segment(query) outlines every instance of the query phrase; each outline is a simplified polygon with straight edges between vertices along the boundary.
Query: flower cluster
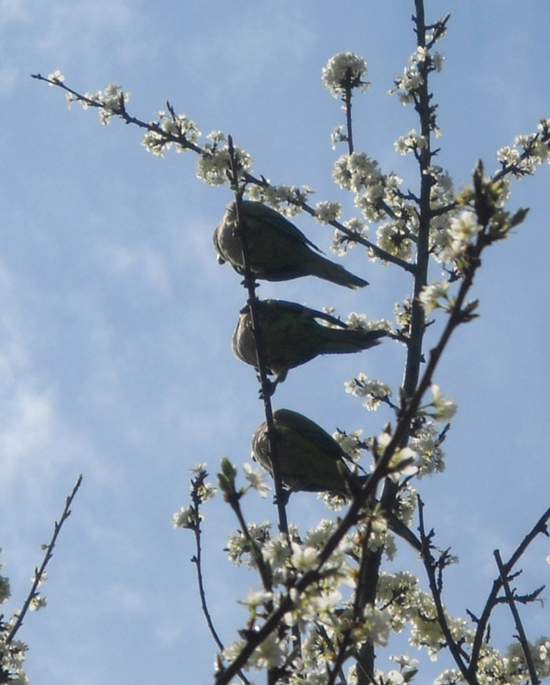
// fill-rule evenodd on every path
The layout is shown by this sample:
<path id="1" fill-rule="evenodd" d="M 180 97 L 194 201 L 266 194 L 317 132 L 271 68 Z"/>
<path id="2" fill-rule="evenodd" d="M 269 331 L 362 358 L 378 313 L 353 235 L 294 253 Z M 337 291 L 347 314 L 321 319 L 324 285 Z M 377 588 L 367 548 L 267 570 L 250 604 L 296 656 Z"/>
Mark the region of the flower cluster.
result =
<path id="1" fill-rule="evenodd" d="M 449 281 L 441 281 L 430 284 L 424 287 L 418 298 L 424 308 L 426 315 L 428 315 L 439 308 L 449 312 L 452 306 L 452 304 L 447 294 L 451 284 Z"/>
<path id="2" fill-rule="evenodd" d="M 393 332 L 392 323 L 385 319 L 375 320 L 367 320 L 366 315 L 352 312 L 347 317 L 345 322 L 348 328 L 365 331 L 378 330 L 384 330 L 388 332 Z"/>
<path id="3" fill-rule="evenodd" d="M 418 468 L 417 463 L 418 459 L 418 455 L 415 450 L 410 447 L 395 448 L 388 462 L 387 469 L 391 477 L 395 482 L 399 481 L 401 477 L 407 477 L 416 475 Z M 377 438 L 368 441 L 369 446 L 374 455 L 376 463 L 384 455 L 393 438 L 391 431 L 387 425 Z"/>
<path id="4" fill-rule="evenodd" d="M 432 402 L 423 409 L 425 415 L 430 416 L 436 420 L 436 422 L 444 423 L 450 421 L 456 412 L 457 408 L 456 404 L 450 399 L 443 397 L 440 387 L 435 384 L 431 384 Z"/>
<path id="5" fill-rule="evenodd" d="M 358 645 L 368 640 L 381 647 L 387 644 L 392 624 L 392 612 L 387 606 L 369 605 L 359 611 L 346 596 L 345 588 L 357 572 L 356 556 L 359 551 L 357 544 L 360 538 L 345 537 L 327 563 L 317 571 L 320 579 L 299 593 L 293 587 L 299 576 L 319 568 L 319 552 L 336 529 L 333 521 L 324 520 L 307 533 L 303 542 L 299 542 L 298 531 L 293 529 L 291 546 L 280 533 L 271 538 L 268 525 L 259 530 L 252 526 L 249 531 L 256 541 L 261 541 L 264 561 L 269 564 L 274 582 L 272 590 L 251 591 L 243 603 L 249 610 L 249 627 L 253 631 L 256 624 L 273 610 L 283 606 L 287 607 L 280 630 L 272 634 L 256 648 L 245 669 L 280 668 L 288 677 L 290 683 L 323 683 L 328 669 L 332 667 L 336 658 L 335 648 L 345 640 Z M 232 661 L 245 644 L 240 640 L 223 650 L 222 660 Z M 233 536 L 232 555 L 240 561 L 246 554 L 242 541 Z M 302 643 L 298 657 L 290 628 L 298 629 L 302 635 Z M 241 548 L 236 556 L 234 547 Z"/>
<path id="6" fill-rule="evenodd" d="M 347 252 L 348 248 L 356 247 L 358 243 L 358 239 L 363 239 L 366 237 L 368 229 L 367 225 L 357 217 L 354 217 L 342 223 L 343 225 L 349 232 L 343 232 L 337 229 L 335 232 L 331 247 L 331 251 L 340 256 L 344 256 Z"/>
<path id="7" fill-rule="evenodd" d="M 74 102 L 78 102 L 84 110 L 94 107 L 98 108 L 99 117 L 101 124 L 105 125 L 109 123 L 112 117 L 121 115 L 125 113 L 125 103 L 129 101 L 130 95 L 128 92 L 123 92 L 121 87 L 117 84 L 111 83 L 106 87 L 105 91 L 97 91 L 94 93 L 85 93 L 83 97 L 67 92 L 67 101 L 70 108 Z M 59 72 L 55 72 L 48 78 L 53 78 L 57 73 L 57 77 L 54 80 L 59 83 L 63 83 L 64 77 Z"/>
<path id="8" fill-rule="evenodd" d="M 186 151 L 195 144 L 201 134 L 195 122 L 191 120 L 183 114 L 176 114 L 172 112 L 159 111 L 157 114 L 157 120 L 150 122 L 149 129 L 143 137 L 141 144 L 145 147 L 147 151 L 159 157 L 164 157 L 164 152 L 174 146 L 176 151 L 180 153 Z"/>
<path id="9" fill-rule="evenodd" d="M 303 206 L 314 191 L 309 186 L 303 186 L 299 187 L 282 184 L 277 186 L 272 185 L 267 180 L 265 185 L 254 185 L 248 189 L 248 195 L 249 199 L 267 204 L 287 216 L 291 217 L 296 215 L 301 212 Z"/>
<path id="10" fill-rule="evenodd" d="M 11 594 L 9 578 L 0 575 L 0 604 L 4 603 L 10 598 Z M 4 567 L 4 563 L 0 563 L 0 569 Z M 2 551 L 0 548 L 0 554 Z"/>
<path id="11" fill-rule="evenodd" d="M 337 98 L 351 89 L 358 88 L 364 93 L 370 87 L 370 83 L 362 79 L 367 71 L 367 63 L 363 58 L 351 52 L 342 52 L 331 58 L 323 69 L 322 74 L 323 85 L 330 91 L 333 97 Z"/>
<path id="12" fill-rule="evenodd" d="M 411 439 L 410 444 L 418 456 L 418 478 L 436 472 L 442 472 L 445 468 L 445 455 L 441 447 L 442 438 L 440 433 L 437 430 L 434 421 L 424 420 L 416 430 L 413 437 Z"/>
<path id="13" fill-rule="evenodd" d="M 400 137 L 394 144 L 395 149 L 400 155 L 405 155 L 411 152 L 417 153 L 421 150 L 427 148 L 427 140 L 425 136 L 419 135 L 414 129 L 405 135 Z"/>
<path id="14" fill-rule="evenodd" d="M 406 198 L 400 189 L 403 180 L 394 174 L 384 174 L 379 168 L 377 162 L 361 151 L 341 156 L 335 163 L 332 174 L 334 182 L 342 188 L 353 192 L 355 205 L 360 209 L 366 221 L 383 222 L 379 227 L 377 233 L 378 246 L 390 254 L 404 260 L 410 259 L 412 252 L 412 245 L 417 229 L 417 215 L 412 201 Z M 348 237 L 337 241 L 334 249 L 339 250 L 342 243 L 351 239 Z"/>
<path id="15" fill-rule="evenodd" d="M 392 94 L 397 93 L 400 102 L 405 105 L 418 102 L 418 92 L 421 86 L 423 86 L 429 73 L 434 71 L 441 72 L 444 57 L 436 52 L 431 53 L 427 47 L 418 46 L 416 51 L 410 56 L 409 60 L 410 66 L 405 67 L 403 74 L 394 78 L 395 87 L 389 91 Z"/>
<path id="16" fill-rule="evenodd" d="M 314 219 L 320 223 L 327 224 L 338 219 L 340 217 L 341 207 L 341 203 L 337 202 L 320 201 L 316 203 Z"/>
<path id="17" fill-rule="evenodd" d="M 366 401 L 362 404 L 370 411 L 375 410 L 379 407 L 381 402 L 387 402 L 392 395 L 392 390 L 388 385 L 378 380 L 368 380 L 368 378 L 364 373 L 360 373 L 357 377 L 345 383 L 345 389 L 347 393 L 350 393 L 358 397 L 367 397 Z"/>
<path id="18" fill-rule="evenodd" d="M 28 648 L 24 643 L 18 640 L 14 640 L 7 642 L 5 638 L 11 627 L 11 623 L 5 623 L 0 617 L 0 676 L 3 678 L 2 682 L 10 683 L 10 685 L 25 685 L 29 682 L 24 670 L 25 655 Z"/>
<path id="19" fill-rule="evenodd" d="M 481 228 L 473 211 L 465 210 L 461 214 L 450 219 L 448 228 L 446 232 L 446 239 L 439 254 L 442 260 L 449 263 L 454 262 L 459 262 L 463 258 L 465 253 L 476 239 L 481 229 Z"/>
<path id="20" fill-rule="evenodd" d="M 550 119 L 545 119 L 540 122 L 538 126 L 538 133 L 516 136 L 513 147 L 507 146 L 500 148 L 497 152 L 497 158 L 501 165 L 501 169 L 509 171 L 515 178 L 521 178 L 527 175 L 533 175 L 537 166 L 545 162 L 550 162 Z"/>
<path id="21" fill-rule="evenodd" d="M 392 255 L 406 261 L 410 260 L 413 253 L 413 243 L 408 230 L 403 222 L 390 221 L 380 224 L 377 230 L 377 243 L 380 248 Z"/>
<path id="22" fill-rule="evenodd" d="M 190 470 L 192 476 L 190 488 L 191 492 L 192 502 L 192 506 L 183 507 L 172 516 L 172 527 L 197 530 L 203 517 L 200 511 L 200 506 L 215 496 L 217 491 L 211 483 L 206 480 L 208 476 L 205 464 L 196 464 L 194 468 Z"/>
<path id="23" fill-rule="evenodd" d="M 333 181 L 341 188 L 356 193 L 355 204 L 362 209 L 366 219 L 370 221 L 378 221 L 386 215 L 382 203 L 386 202 L 391 207 L 400 199 L 399 187 L 402 183 L 402 179 L 393 174 L 385 175 L 379 168 L 378 163 L 363 152 L 344 153 L 335 163 L 332 172 Z"/>
<path id="24" fill-rule="evenodd" d="M 333 433 L 333 437 L 343 450 L 352 460 L 356 461 L 362 457 L 362 452 L 365 446 L 360 436 L 364 432 L 360 429 L 352 433 L 348 433 L 339 429 Z"/>
<path id="25" fill-rule="evenodd" d="M 231 167 L 230 160 L 230 152 L 228 146 L 220 146 L 218 137 L 214 142 L 205 144 L 204 149 L 197 161 L 197 177 L 210 185 L 218 186 L 228 183 L 228 173 Z M 243 149 L 234 146 L 233 153 L 237 163 L 238 172 L 240 176 L 251 169 L 252 165 L 252 159 L 248 153 Z"/>
<path id="26" fill-rule="evenodd" d="M 62 84 L 65 80 L 65 76 L 61 72 L 60 70 L 56 70 L 48 75 L 47 80 L 49 83 L 50 87 L 54 87 L 54 86 Z"/>
<path id="27" fill-rule="evenodd" d="M 1 682 L 8 682 L 17 685 L 25 685 L 28 681 L 23 669 L 27 647 L 23 642 L 11 639 L 11 632 L 19 615 L 17 611 L 9 622 L 5 622 L 0 614 L 0 674 Z M 7 602 L 11 596 L 9 579 L 4 576 L 0 576 L 0 604 Z M 4 563 L 0 563 L 0 569 L 4 567 Z"/>

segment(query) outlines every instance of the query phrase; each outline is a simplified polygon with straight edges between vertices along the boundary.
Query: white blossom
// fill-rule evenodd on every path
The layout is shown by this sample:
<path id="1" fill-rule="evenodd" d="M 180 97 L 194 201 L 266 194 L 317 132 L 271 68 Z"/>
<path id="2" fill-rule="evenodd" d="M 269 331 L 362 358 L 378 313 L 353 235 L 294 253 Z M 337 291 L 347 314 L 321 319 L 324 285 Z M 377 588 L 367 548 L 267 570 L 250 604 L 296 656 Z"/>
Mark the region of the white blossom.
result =
<path id="1" fill-rule="evenodd" d="M 459 671 L 455 669 L 445 669 L 434 681 L 434 685 L 456 685 L 463 682 L 462 676 L 461 676 Z"/>
<path id="2" fill-rule="evenodd" d="M 66 80 L 65 79 L 64 75 L 59 71 L 61 70 L 55 70 L 54 72 L 49 74 L 47 78 L 48 80 L 54 82 L 49 84 L 49 85 L 53 87 L 57 83 L 62 83 Z"/>
<path id="3" fill-rule="evenodd" d="M 271 669 L 281 665 L 285 658 L 288 651 L 284 642 L 278 638 L 276 633 L 272 633 L 256 648 L 250 662 L 259 670 L 264 669 Z"/>
<path id="4" fill-rule="evenodd" d="M 255 617 L 257 613 L 258 608 L 262 608 L 273 599 L 273 593 L 263 590 L 255 590 L 249 589 L 249 591 L 246 600 L 239 602 L 244 605 L 249 609 L 251 616 Z"/>
<path id="5" fill-rule="evenodd" d="M 344 189 L 349 189 L 356 193 L 365 188 L 375 179 L 379 179 L 381 175 L 377 167 L 377 162 L 369 158 L 365 153 L 359 152 L 354 152 L 351 154 L 344 154 L 335 162 L 332 173 L 332 177 L 335 183 Z"/>
<path id="6" fill-rule="evenodd" d="M 349 51 L 339 53 L 330 59 L 322 71 L 322 80 L 324 85 L 331 93 L 336 98 L 344 92 L 348 88 L 360 88 L 363 93 L 371 86 L 369 82 L 363 81 L 363 77 L 367 71 L 367 63 L 363 58 Z"/>
<path id="7" fill-rule="evenodd" d="M 46 607 L 47 603 L 47 598 L 43 597 L 39 594 L 35 594 L 32 598 L 30 604 L 30 609 L 33 611 L 37 611 L 41 609 Z"/>
<path id="8" fill-rule="evenodd" d="M 305 544 L 310 547 L 320 549 L 326 542 L 334 532 L 335 528 L 335 522 L 329 519 L 322 519 L 315 527 L 310 529 L 305 536 Z"/>
<path id="9" fill-rule="evenodd" d="M 362 453 L 362 449 L 360 436 L 364 432 L 360 429 L 352 433 L 346 433 L 339 431 L 333 432 L 333 437 L 347 455 L 352 459 L 357 459 L 361 457 Z"/>
<path id="10" fill-rule="evenodd" d="M 332 149 L 335 149 L 338 143 L 347 141 L 347 137 L 345 133 L 345 128 L 342 124 L 333 129 L 333 131 L 331 134 L 331 145 Z"/>
<path id="11" fill-rule="evenodd" d="M 405 234 L 400 226 L 396 222 L 392 221 L 381 224 L 377 230 L 377 243 L 380 248 L 391 254 L 404 260 L 409 260 L 412 255 L 412 242 L 409 237 Z"/>
<path id="12" fill-rule="evenodd" d="M 425 475 L 433 473 L 434 471 L 441 472 L 445 470 L 444 453 L 441 448 L 437 431 L 435 425 L 432 421 L 427 421 L 422 427 L 411 439 L 411 445 L 415 450 L 419 456 L 418 465 L 419 469 L 418 476 L 420 478 Z"/>
<path id="13" fill-rule="evenodd" d="M 285 566 L 287 560 L 291 553 L 286 536 L 279 534 L 266 542 L 262 550 L 264 558 L 270 565 L 273 571 L 281 569 Z"/>
<path id="14" fill-rule="evenodd" d="M 305 545 L 303 546 L 296 543 L 292 543 L 292 551 L 290 561 L 294 568 L 300 572 L 304 572 L 316 567 L 318 561 L 317 558 L 317 551 L 315 548 Z"/>
<path id="15" fill-rule="evenodd" d="M 197 526 L 197 518 L 195 510 L 191 507 L 182 507 L 179 512 L 174 513 L 172 517 L 172 524 L 173 528 L 178 528 L 195 529 Z M 202 519 L 202 516 L 199 517 Z"/>
<path id="16" fill-rule="evenodd" d="M 399 137 L 394 144 L 394 146 L 397 152 L 402 155 L 424 149 L 427 147 L 428 143 L 426 136 L 419 135 L 414 129 L 404 136 Z"/>
<path id="17" fill-rule="evenodd" d="M 213 145 L 211 149 L 205 148 L 207 150 L 197 158 L 197 177 L 209 184 L 214 186 L 226 184 L 228 181 L 227 173 L 230 168 L 230 160 L 229 149 L 226 147 L 215 147 Z M 242 150 L 235 148 L 235 154 L 239 163 L 240 168 L 245 171 L 249 170 L 252 165 L 252 160 L 248 153 Z"/>
<path id="18" fill-rule="evenodd" d="M 368 605 L 365 609 L 362 626 L 360 630 L 361 637 L 367 638 L 375 644 L 382 647 L 386 646 L 389 638 L 391 615 L 388 610 L 382 610 Z"/>
<path id="19" fill-rule="evenodd" d="M 383 382 L 376 380 L 369 381 L 366 375 L 362 373 L 355 378 L 345 383 L 345 391 L 359 397 L 366 396 L 369 398 L 363 404 L 369 411 L 377 409 L 382 401 L 391 397 L 392 393 L 391 388 Z"/>
<path id="20" fill-rule="evenodd" d="M 0 604 L 5 603 L 9 599 L 11 595 L 10 584 L 9 578 L 4 576 L 0 576 Z"/>
<path id="21" fill-rule="evenodd" d="M 249 188 L 248 193 L 248 199 L 264 203 L 270 206 L 286 216 L 292 217 L 302 212 L 302 205 L 307 202 L 309 196 L 314 192 L 310 187 L 305 185 L 299 187 L 282 184 L 277 186 L 269 185 L 254 185 Z"/>
<path id="22" fill-rule="evenodd" d="M 439 53 L 438 52 L 434 52 L 431 56 L 432 63 L 434 67 L 437 72 L 441 72 L 443 64 L 445 57 Z"/>
<path id="23" fill-rule="evenodd" d="M 416 474 L 418 470 L 416 463 L 418 459 L 418 455 L 415 450 L 409 447 L 405 447 L 401 449 L 396 449 L 389 462 L 388 463 L 388 469 L 390 469 L 397 478 L 411 476 Z"/>
<path id="24" fill-rule="evenodd" d="M 450 420 L 456 412 L 457 408 L 456 404 L 452 400 L 443 397 L 439 386 L 433 383 L 431 386 L 432 398 L 432 405 L 436 411 L 434 418 L 442 423 Z"/>
<path id="25" fill-rule="evenodd" d="M 258 469 L 256 469 L 249 463 L 243 463 L 243 469 L 245 472 L 246 478 L 250 484 L 250 486 L 258 492 L 261 497 L 265 498 L 271 489 L 265 482 L 264 473 Z"/>
<path id="26" fill-rule="evenodd" d="M 449 281 L 444 281 L 442 282 L 436 282 L 424 287 L 418 298 L 424 309 L 426 314 L 429 314 L 437 308 L 442 308 L 446 309 L 447 307 L 441 304 L 441 299 L 448 303 L 447 293 L 451 285 Z"/>
<path id="27" fill-rule="evenodd" d="M 326 224 L 339 218 L 341 210 L 341 203 L 337 202 L 321 201 L 316 203 L 315 208 L 315 215 L 314 217 L 316 221 Z"/>

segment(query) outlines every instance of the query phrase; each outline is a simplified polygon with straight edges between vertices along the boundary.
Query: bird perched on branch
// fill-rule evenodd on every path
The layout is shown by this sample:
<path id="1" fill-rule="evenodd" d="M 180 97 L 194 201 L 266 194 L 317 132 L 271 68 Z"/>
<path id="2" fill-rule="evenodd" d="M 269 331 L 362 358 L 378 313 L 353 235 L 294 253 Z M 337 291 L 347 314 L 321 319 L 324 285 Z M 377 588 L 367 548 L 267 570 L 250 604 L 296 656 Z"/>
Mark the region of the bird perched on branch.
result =
<path id="1" fill-rule="evenodd" d="M 385 330 L 377 329 L 369 330 L 353 329 L 331 315 L 291 302 L 267 299 L 255 302 L 260 326 L 262 347 L 267 371 L 275 376 L 276 383 L 284 381 L 289 369 L 299 366 L 322 354 L 332 354 L 353 353 L 378 345 L 382 337 L 388 335 Z M 235 356 L 244 362 L 258 368 L 256 344 L 252 328 L 251 304 L 247 304 L 241 311 L 238 323 L 233 334 L 232 347 Z M 318 320 L 329 322 L 339 328 L 322 325 Z"/>
<path id="2" fill-rule="evenodd" d="M 348 482 L 353 476 L 344 461 L 350 458 L 332 437 L 317 424 L 301 414 L 287 409 L 278 409 L 273 412 L 275 432 L 275 449 L 283 485 L 293 491 L 301 490 L 315 492 L 326 491 L 348 497 L 350 493 Z M 258 428 L 252 437 L 252 454 L 260 465 L 273 476 L 273 471 L 269 447 L 267 423 L 263 422 Z"/>
<path id="3" fill-rule="evenodd" d="M 345 463 L 351 461 L 349 457 L 335 440 L 321 427 L 300 413 L 285 409 L 278 409 L 273 412 L 276 457 L 278 461 L 282 484 L 291 491 L 328 492 L 349 499 L 355 482 L 359 489 L 367 482 L 369 475 L 356 476 Z M 273 470 L 269 446 L 267 423 L 263 422 L 258 428 L 252 438 L 252 455 L 264 469 L 273 477 Z M 390 510 L 378 512 L 386 519 L 388 527 L 418 551 L 422 551 L 422 543 L 397 514 Z"/>
<path id="4" fill-rule="evenodd" d="M 369 285 L 366 281 L 352 274 L 341 266 L 330 261 L 319 254 L 319 250 L 298 228 L 282 215 L 260 202 L 242 201 L 240 205 L 242 236 L 248 245 L 249 265 L 254 278 L 271 281 L 283 281 L 311 275 L 351 288 L 357 288 Z M 236 218 L 236 206 L 234 201 L 227 206 L 224 217 L 215 230 L 213 240 L 219 263 L 229 262 L 238 273 L 244 275 L 245 270 L 242 246 Z"/>

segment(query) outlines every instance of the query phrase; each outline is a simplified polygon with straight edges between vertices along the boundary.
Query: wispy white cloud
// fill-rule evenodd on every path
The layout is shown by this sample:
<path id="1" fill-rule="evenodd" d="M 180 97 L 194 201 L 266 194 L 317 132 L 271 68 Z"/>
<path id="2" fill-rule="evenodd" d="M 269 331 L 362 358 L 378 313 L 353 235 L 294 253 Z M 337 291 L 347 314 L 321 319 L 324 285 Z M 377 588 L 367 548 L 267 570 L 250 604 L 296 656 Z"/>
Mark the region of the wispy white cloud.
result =
<path id="1" fill-rule="evenodd" d="M 1 29 L 10 24 L 17 22 L 26 22 L 30 21 L 31 13 L 28 6 L 29 4 L 28 0 L 0 0 L 0 29 Z"/>
<path id="2" fill-rule="evenodd" d="M 43 507 L 52 505 L 60 482 L 69 488 L 83 466 L 94 464 L 94 477 L 105 483 L 111 479 L 104 474 L 91 441 L 77 426 L 70 425 L 60 408 L 55 384 L 37 369 L 29 336 L 37 334 L 31 323 L 32 314 L 27 310 L 27 318 L 23 321 L 18 289 L 12 286 L 8 271 L 0 266 L 0 296 L 2 301 L 0 319 L 0 473 L 0 506 L 8 512 L 15 502 L 27 501 L 34 503 L 28 512 L 31 517 L 38 516 Z M 66 474 L 72 474 L 67 483 Z"/>
<path id="3" fill-rule="evenodd" d="M 128 246 L 102 240 L 98 244 L 96 249 L 98 258 L 104 266 L 115 275 L 122 277 L 136 277 L 148 286 L 160 294 L 169 295 L 171 291 L 171 287 L 167 263 L 164 255 L 144 243 Z"/>
<path id="4" fill-rule="evenodd" d="M 19 74 L 19 70 L 14 67 L 5 67 L 0 69 L 0 94 L 8 93 L 12 91 L 17 81 Z"/>
<path id="5" fill-rule="evenodd" d="M 58 48 L 63 45 L 72 44 L 76 39 L 83 49 L 95 40 L 97 32 L 110 31 L 120 31 L 128 27 L 132 20 L 134 13 L 128 0 L 85 0 L 77 3 L 71 0 L 33 3 L 38 17 L 42 14 L 44 32 L 39 42 L 41 49 L 49 49 Z"/>
<path id="6" fill-rule="evenodd" d="M 303 10 L 294 2 L 269 1 L 239 8 L 233 5 L 215 31 L 210 25 L 208 42 L 202 34 L 181 43 L 177 50 L 182 66 L 192 77 L 201 79 L 205 72 L 211 73 L 212 60 L 218 62 L 225 83 L 247 90 L 265 78 L 269 70 L 271 80 L 277 77 L 277 67 L 289 56 L 298 63 L 302 62 L 315 43 L 315 35 Z"/>

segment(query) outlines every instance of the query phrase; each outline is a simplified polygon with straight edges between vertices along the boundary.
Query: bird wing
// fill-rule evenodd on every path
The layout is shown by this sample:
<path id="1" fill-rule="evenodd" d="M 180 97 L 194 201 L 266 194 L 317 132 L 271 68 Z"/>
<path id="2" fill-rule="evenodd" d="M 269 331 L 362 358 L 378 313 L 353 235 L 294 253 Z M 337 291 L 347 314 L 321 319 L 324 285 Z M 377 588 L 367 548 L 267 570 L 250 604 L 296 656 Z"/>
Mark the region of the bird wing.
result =
<path id="1" fill-rule="evenodd" d="M 309 308 L 307 306 L 292 302 L 280 300 L 265 300 L 283 311 L 294 313 L 299 316 L 312 319 L 322 319 L 342 328 L 347 328 L 345 323 L 327 313 Z"/>
<path id="2" fill-rule="evenodd" d="M 242 209 L 246 217 L 248 217 L 260 220 L 272 226 L 277 230 L 284 232 L 287 236 L 303 244 L 307 244 L 318 252 L 323 252 L 313 243 L 291 222 L 278 212 L 260 202 L 242 201 Z"/>
<path id="3" fill-rule="evenodd" d="M 333 454 L 335 459 L 344 458 L 347 456 L 333 438 L 317 424 L 301 414 L 285 409 L 280 409 L 275 411 L 273 415 L 275 420 L 285 426 L 300 433 L 326 451 Z"/>

